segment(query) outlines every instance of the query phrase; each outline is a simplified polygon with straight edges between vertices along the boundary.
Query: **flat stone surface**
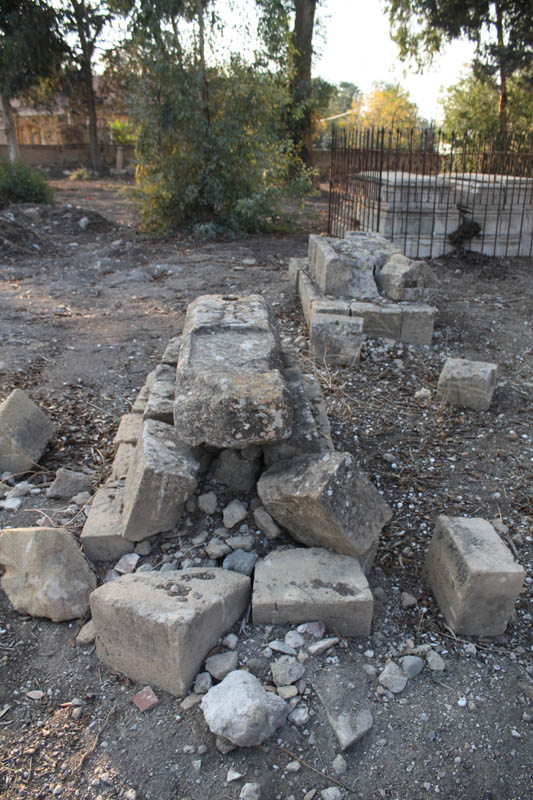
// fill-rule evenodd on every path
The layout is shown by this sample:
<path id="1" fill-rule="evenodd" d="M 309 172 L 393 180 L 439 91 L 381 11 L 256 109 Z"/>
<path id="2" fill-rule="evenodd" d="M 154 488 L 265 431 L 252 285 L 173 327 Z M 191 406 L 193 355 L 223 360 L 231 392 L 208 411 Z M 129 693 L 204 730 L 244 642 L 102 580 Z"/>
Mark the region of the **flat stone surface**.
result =
<path id="1" fill-rule="evenodd" d="M 133 543 L 121 537 L 122 524 L 123 486 L 116 484 L 106 484 L 99 488 L 94 497 L 80 539 L 83 550 L 87 557 L 94 561 L 115 561 L 125 554 L 133 551 Z"/>
<path id="2" fill-rule="evenodd" d="M 153 419 L 170 425 L 174 425 L 174 403 L 176 372 L 176 368 L 166 364 L 159 364 L 156 368 L 153 382 L 143 415 L 143 419 Z"/>
<path id="3" fill-rule="evenodd" d="M 392 514 L 388 506 L 364 474 L 357 469 L 350 454 L 329 453 L 322 456 L 304 456 L 276 464 L 263 473 L 257 485 L 258 493 L 265 507 L 278 523 L 287 529 L 296 540 L 309 546 L 323 547 L 358 558 L 364 569 L 368 569 L 374 554 L 379 533 Z"/>
<path id="4" fill-rule="evenodd" d="M 396 304 L 359 302 L 352 302 L 350 306 L 350 314 L 354 317 L 359 317 L 363 319 L 363 330 L 366 335 L 373 338 L 377 337 L 390 338 L 400 341 L 401 337 L 403 312 L 402 306 Z"/>
<path id="5" fill-rule="evenodd" d="M 91 612 L 97 630 L 96 649 L 97 655 L 108 667 L 142 683 L 149 683 L 177 696 L 183 696 L 189 689 L 206 655 L 219 639 L 243 614 L 249 602 L 250 580 L 244 576 L 214 568 L 191 568 L 170 573 L 146 573 L 123 576 L 98 588 L 91 596 Z"/>
<path id="6" fill-rule="evenodd" d="M 142 417 L 138 414 L 124 414 L 121 418 L 117 432 L 113 441 L 114 448 L 116 452 L 120 444 L 136 445 L 141 434 L 143 425 Z"/>
<path id="7" fill-rule="evenodd" d="M 252 601 L 253 624 L 290 624 L 310 622 L 317 619 L 322 620 L 330 630 L 348 636 L 367 636 L 370 632 L 373 609 L 373 598 L 366 578 L 357 559 L 318 548 L 300 548 L 270 553 L 256 564 Z"/>
<path id="8" fill-rule="evenodd" d="M 222 448 L 242 448 L 248 445 L 282 440 L 290 435 L 292 428 L 292 408 L 288 391 L 280 371 L 280 354 L 279 339 L 272 312 L 260 295 L 230 298 L 216 295 L 198 297 L 188 308 L 177 370 L 175 416 L 178 423 L 178 437 L 192 445 L 206 444 Z"/>
<path id="9" fill-rule="evenodd" d="M 42 410 L 35 404 L 25 392 L 16 388 L 0 405 L 0 472 L 7 471 L 18 474 L 33 470 L 44 452 L 49 441 L 55 433 L 55 426 Z"/>
<path id="10" fill-rule="evenodd" d="M 179 353 L 181 345 L 181 336 L 177 336 L 172 338 L 168 343 L 166 348 L 161 359 L 161 363 L 164 364 L 176 367 L 179 359 Z"/>
<path id="11" fill-rule="evenodd" d="M 260 745 L 273 734 L 275 730 L 283 724 L 286 718 L 288 709 L 287 704 L 277 695 L 266 691 L 256 677 L 248 672 L 237 670 L 228 675 L 221 683 L 211 689 L 202 700 L 201 706 L 207 724 L 212 732 L 227 739 L 235 745 L 243 747 Z"/>
<path id="12" fill-rule="evenodd" d="M 367 680 L 364 673 L 358 674 L 349 666 L 333 665 L 316 674 L 312 684 L 326 712 L 328 720 L 333 730 L 342 752 L 363 737 L 373 727 L 373 717 L 368 707 L 367 694 Z"/>
<path id="13" fill-rule="evenodd" d="M 110 481 L 124 481 L 128 474 L 131 465 L 133 461 L 136 445 L 124 442 L 119 444 L 115 454 L 110 475 Z M 132 415 L 139 419 L 142 424 L 142 417 L 139 415 Z"/>
<path id="14" fill-rule="evenodd" d="M 426 570 L 428 583 L 448 624 L 458 634 L 495 636 L 503 633 L 513 612 L 515 602 L 522 588 L 525 576 L 525 570 L 513 560 L 513 556 L 489 522 L 480 518 L 449 517 L 442 515 L 436 519 L 435 529 L 426 557 Z"/>
<path id="15" fill-rule="evenodd" d="M 89 491 L 91 487 L 91 483 L 89 477 L 84 473 L 74 471 L 63 468 L 59 468 L 56 473 L 55 479 L 47 490 L 47 496 L 54 499 L 70 499 L 76 494 L 82 492 Z"/>
<path id="16" fill-rule="evenodd" d="M 434 324 L 437 312 L 437 308 L 421 303 L 407 303 L 402 306 L 402 317 L 400 337 L 401 341 L 408 344 L 423 345 L 430 345 L 433 337 Z"/>
<path id="17" fill-rule="evenodd" d="M 143 414 L 145 409 L 155 377 L 155 370 L 154 370 L 148 374 L 144 385 L 139 391 L 131 410 L 131 413 L 136 414 Z"/>
<path id="18" fill-rule="evenodd" d="M 474 361 L 456 358 L 448 358 L 445 363 L 440 375 L 437 390 L 438 399 L 447 403 L 476 410 L 486 410 L 490 407 L 497 380 L 498 365 L 494 363 Z"/>
<path id="19" fill-rule="evenodd" d="M 315 313 L 312 319 L 310 334 L 310 347 L 313 359 L 319 363 L 324 363 L 330 365 L 356 365 L 359 361 L 361 346 L 367 335 L 363 333 L 364 322 L 362 318 L 351 316 L 341 316 L 333 314 Z"/>
<path id="20" fill-rule="evenodd" d="M 379 293 L 374 278 L 374 270 L 379 269 L 396 249 L 389 242 L 374 234 L 361 233 L 355 237 L 343 239 L 313 235 L 309 236 L 309 267 L 311 275 L 318 285 L 322 293 L 340 297 L 350 297 L 363 299 L 378 297 Z"/>
<path id="21" fill-rule="evenodd" d="M 155 420 L 145 420 L 143 432 L 136 448 L 132 464 L 127 476 L 124 490 L 123 537 L 131 541 L 139 541 L 156 533 L 172 529 L 180 517 L 183 506 L 196 487 L 196 476 L 199 470 L 199 464 L 189 446 L 175 440 L 173 427 Z"/>
<path id="22" fill-rule="evenodd" d="M 0 562 L 5 570 L 0 585 L 16 610 L 33 616 L 46 617 L 56 622 L 84 617 L 89 608 L 89 596 L 96 587 L 96 579 L 75 538 L 70 532 L 61 528 L 35 528 L 4 529 L 0 534 Z"/>

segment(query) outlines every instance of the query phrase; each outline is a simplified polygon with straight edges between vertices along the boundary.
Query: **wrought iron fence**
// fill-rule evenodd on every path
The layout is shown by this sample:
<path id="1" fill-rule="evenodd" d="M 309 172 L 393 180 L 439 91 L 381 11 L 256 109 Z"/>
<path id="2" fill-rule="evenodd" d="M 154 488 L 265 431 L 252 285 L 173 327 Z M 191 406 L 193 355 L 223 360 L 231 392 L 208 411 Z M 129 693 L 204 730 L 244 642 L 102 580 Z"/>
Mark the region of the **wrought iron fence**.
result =
<path id="1" fill-rule="evenodd" d="M 446 137 L 434 128 L 422 130 L 401 131 L 334 129 L 332 140 L 328 230 L 330 235 L 343 236 L 347 231 L 360 229 L 379 233 L 399 246 L 407 256 L 414 258 L 434 257 L 461 248 L 495 256 L 533 256 L 533 135 L 509 136 L 504 142 L 480 137 Z"/>

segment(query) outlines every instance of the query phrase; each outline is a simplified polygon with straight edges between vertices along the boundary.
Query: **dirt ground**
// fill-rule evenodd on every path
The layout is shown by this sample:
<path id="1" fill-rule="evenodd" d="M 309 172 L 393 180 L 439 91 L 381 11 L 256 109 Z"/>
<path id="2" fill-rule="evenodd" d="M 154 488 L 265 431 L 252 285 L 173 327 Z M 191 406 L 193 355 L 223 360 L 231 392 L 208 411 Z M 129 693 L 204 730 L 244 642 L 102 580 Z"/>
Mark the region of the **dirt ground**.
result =
<path id="1" fill-rule="evenodd" d="M 301 727 L 288 723 L 261 747 L 220 753 L 197 705 L 184 711 L 180 700 L 156 689 L 160 703 L 141 714 L 130 700 L 140 687 L 106 669 L 91 646 L 76 646 L 77 622 L 57 624 L 17 614 L 0 591 L 0 797 L 164 800 L 237 799 L 245 782 L 260 782 L 263 800 L 297 800 L 336 786 L 343 798 L 411 800 L 436 796 L 458 800 L 529 800 L 533 795 L 533 606 L 533 414 L 533 263 L 529 260 L 450 257 L 431 262 L 437 279 L 433 302 L 439 309 L 433 347 L 422 347 L 367 341 L 358 367 L 333 370 L 314 367 L 307 355 L 307 334 L 298 302 L 286 276 L 289 257 L 305 255 L 308 231 L 325 229 L 326 198 L 310 201 L 299 215 L 299 233 L 208 243 L 143 238 L 136 232 L 134 210 L 112 182 L 56 182 L 55 208 L 14 207 L 0 212 L 0 402 L 17 386 L 25 390 L 57 424 L 56 436 L 31 480 L 39 490 L 14 512 L 0 509 L 0 528 L 64 523 L 79 534 L 84 512 L 47 498 L 43 490 L 59 466 L 87 471 L 95 489 L 111 467 L 113 433 L 170 339 L 181 331 L 187 304 L 200 293 L 261 293 L 274 305 L 283 337 L 299 349 L 303 368 L 318 373 L 326 399 L 335 446 L 352 453 L 395 511 L 384 531 L 369 582 L 376 598 L 372 633 L 367 639 L 348 639 L 306 663 L 304 704 L 310 719 Z M 424 581 L 423 563 L 437 514 L 499 519 L 501 535 L 527 572 L 526 583 L 506 633 L 494 638 L 457 637 L 446 626 Z M 499 362 L 501 374 L 490 411 L 476 412 L 445 407 L 434 399 L 439 372 L 448 355 Z M 332 763 L 340 750 L 315 689 L 323 681 L 349 688 L 373 711 L 374 728 L 343 754 L 347 771 L 336 771 Z M 446 671 L 436 676 L 426 667 L 400 694 L 381 693 L 370 665 L 379 674 L 389 656 L 427 643 L 445 659 Z M 188 513 L 173 536 L 162 536 L 145 562 L 158 563 L 170 552 L 176 561 L 189 555 L 187 540 L 207 526 L 198 510 Z M 238 652 L 242 666 L 290 628 L 248 626 L 239 633 Z M 418 602 L 404 609 L 400 593 L 409 592 Z M 39 701 L 26 696 L 31 689 L 45 693 Z M 429 398 L 414 397 L 420 388 L 430 390 Z M 242 776 L 227 782 L 230 768 Z"/>

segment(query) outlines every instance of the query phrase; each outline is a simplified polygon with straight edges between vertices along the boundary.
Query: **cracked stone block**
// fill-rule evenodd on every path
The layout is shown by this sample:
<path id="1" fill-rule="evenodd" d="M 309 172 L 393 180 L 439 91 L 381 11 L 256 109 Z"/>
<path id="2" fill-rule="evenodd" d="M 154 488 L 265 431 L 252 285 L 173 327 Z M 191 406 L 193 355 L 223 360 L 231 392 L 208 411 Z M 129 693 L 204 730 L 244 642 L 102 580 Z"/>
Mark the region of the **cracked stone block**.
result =
<path id="1" fill-rule="evenodd" d="M 109 483 L 99 488 L 94 497 L 90 507 L 88 516 L 82 531 L 80 540 L 84 553 L 93 561 L 116 561 L 125 554 L 133 551 L 134 544 L 121 536 L 123 499 L 124 491 L 123 486 Z"/>
<path id="2" fill-rule="evenodd" d="M 311 276 L 316 282 L 322 294 L 329 294 L 335 296 L 371 299 L 380 296 L 374 278 L 374 269 L 381 266 L 393 251 L 389 243 L 373 235 L 363 234 L 356 241 L 313 235 L 309 236 L 309 265 Z"/>
<path id="3" fill-rule="evenodd" d="M 447 358 L 439 378 L 437 393 L 438 399 L 447 403 L 480 411 L 487 410 L 490 406 L 497 381 L 498 365 L 494 363 L 474 361 L 457 358 Z"/>
<path id="4" fill-rule="evenodd" d="M 174 425 L 174 400 L 175 390 L 176 368 L 172 366 L 164 364 L 160 364 L 156 367 L 153 384 L 149 395 L 143 415 L 143 419 L 153 419 L 170 425 Z"/>
<path id="5" fill-rule="evenodd" d="M 251 444 L 261 444 L 283 440 L 291 435 L 293 413 L 288 389 L 282 376 L 279 338 L 272 311 L 261 296 L 233 297 L 209 295 L 197 298 L 188 308 L 177 370 L 175 412 L 178 437 L 192 446 L 202 444 L 216 447 L 242 449 Z"/>
<path id="6" fill-rule="evenodd" d="M 136 414 L 143 414 L 155 379 L 155 370 L 154 370 L 148 374 L 144 385 L 140 390 L 132 407 L 131 413 Z"/>
<path id="7" fill-rule="evenodd" d="M 326 313 L 314 313 L 312 319 L 310 334 L 310 347 L 312 355 L 315 361 L 332 365 L 356 365 L 359 361 L 361 345 L 366 338 L 363 329 L 364 323 L 362 318 L 351 316 L 342 316 Z"/>
<path id="8" fill-rule="evenodd" d="M 142 432 L 143 422 L 141 416 L 138 414 L 124 414 L 121 418 L 117 432 L 113 441 L 114 450 L 116 452 L 121 444 L 136 445 Z"/>
<path id="9" fill-rule="evenodd" d="M 503 633 L 513 612 L 515 602 L 521 590 L 525 575 L 524 569 L 514 561 L 513 556 L 489 522 L 480 518 L 449 517 L 442 515 L 437 518 L 434 533 L 427 553 L 426 568 L 428 583 L 449 626 L 457 633 L 469 635 L 480 635 L 495 636 Z"/>
<path id="10" fill-rule="evenodd" d="M 119 672 L 140 683 L 158 687 L 178 697 L 187 693 L 208 652 L 245 612 L 250 599 L 250 579 L 237 573 L 215 568 L 200 568 L 175 571 L 167 577 L 159 573 L 146 573 L 123 576 L 98 588 L 91 596 L 91 610 L 96 632 L 96 651 L 98 656 L 111 670 Z"/>
<path id="11" fill-rule="evenodd" d="M 361 317 L 364 321 L 363 330 L 366 335 L 373 338 L 377 337 L 390 338 L 399 341 L 401 336 L 402 322 L 402 307 L 398 305 L 381 305 L 372 303 L 358 302 L 353 302 L 350 306 L 350 312 L 353 317 Z"/>
<path id="12" fill-rule="evenodd" d="M 49 441 L 55 433 L 55 426 L 42 410 L 34 403 L 26 393 L 19 389 L 15 389 L 0 405 L 0 472 L 7 471 L 17 474 L 24 473 L 33 469 L 43 454 Z"/>
<path id="13" fill-rule="evenodd" d="M 171 366 L 176 367 L 179 359 L 179 353 L 181 345 L 181 335 L 173 338 L 169 341 L 161 359 L 161 363 L 167 365 Z"/>
<path id="14" fill-rule="evenodd" d="M 403 255 L 399 253 L 394 253 L 381 268 L 376 276 L 376 281 L 381 293 L 393 300 L 402 300 L 405 287 L 414 285 L 415 275 L 412 262 Z"/>
<path id="15" fill-rule="evenodd" d="M 369 569 L 375 552 L 380 531 L 392 515 L 390 508 L 364 474 L 357 469 L 351 456 L 345 453 L 332 452 L 324 455 L 300 456 L 289 462 L 285 461 L 275 464 L 263 473 L 257 485 L 258 494 L 264 506 L 277 522 L 288 530 L 295 540 L 309 546 L 323 547 L 358 559 L 365 572 Z"/>
<path id="16" fill-rule="evenodd" d="M 303 375 L 299 367 L 297 356 L 284 350 L 283 355 L 284 368 L 283 375 L 290 393 L 294 414 L 292 432 L 289 438 L 277 443 L 263 447 L 264 460 L 267 467 L 278 461 L 290 459 L 306 453 L 322 453 L 334 450 L 331 439 L 329 422 L 319 381 L 312 375 Z"/>
<path id="17" fill-rule="evenodd" d="M 345 636 L 367 636 L 370 632 L 373 610 L 373 598 L 366 578 L 357 559 L 318 548 L 299 548 L 271 553 L 257 562 L 255 569 L 252 603 L 253 624 L 295 624 L 321 620 L 332 631 Z"/>
<path id="18" fill-rule="evenodd" d="M 436 308 L 420 303 L 410 303 L 402 306 L 402 319 L 400 339 L 404 343 L 419 345 L 430 345 L 432 341 L 433 335 L 434 323 L 437 312 Z"/>
<path id="19" fill-rule="evenodd" d="M 180 517 L 182 509 L 186 501 L 196 489 L 196 478 L 200 466 L 191 448 L 175 439 L 174 427 L 155 420 L 146 420 L 125 482 L 124 493 L 123 527 L 122 536 L 131 541 L 139 541 L 160 532 L 172 529 Z"/>
<path id="20" fill-rule="evenodd" d="M 0 531 L 0 562 L 6 570 L 1 580 L 1 586 L 15 609 L 21 613 L 48 618 L 56 622 L 86 616 L 89 606 L 89 596 L 96 586 L 96 579 L 74 536 L 66 530 L 59 528 L 13 528 Z"/>

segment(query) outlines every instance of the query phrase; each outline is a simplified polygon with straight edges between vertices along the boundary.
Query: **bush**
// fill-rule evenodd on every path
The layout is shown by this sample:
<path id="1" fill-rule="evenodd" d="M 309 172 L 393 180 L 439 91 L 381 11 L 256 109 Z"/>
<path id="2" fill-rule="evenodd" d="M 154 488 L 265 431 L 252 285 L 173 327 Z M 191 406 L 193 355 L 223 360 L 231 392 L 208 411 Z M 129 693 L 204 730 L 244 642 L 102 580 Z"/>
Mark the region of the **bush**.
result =
<path id="1" fill-rule="evenodd" d="M 0 165 L 0 207 L 15 203 L 51 203 L 53 198 L 53 193 L 44 174 L 37 170 L 27 166 L 21 162 L 2 161 Z"/>

